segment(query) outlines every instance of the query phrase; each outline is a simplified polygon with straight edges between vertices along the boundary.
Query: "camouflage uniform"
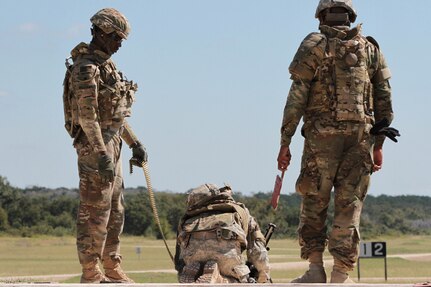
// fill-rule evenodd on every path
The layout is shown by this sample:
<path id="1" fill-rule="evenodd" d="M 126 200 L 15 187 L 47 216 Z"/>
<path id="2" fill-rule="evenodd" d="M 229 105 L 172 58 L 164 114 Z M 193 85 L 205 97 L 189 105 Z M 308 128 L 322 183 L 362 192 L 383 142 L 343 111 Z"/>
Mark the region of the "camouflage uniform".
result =
<path id="1" fill-rule="evenodd" d="M 137 85 L 124 79 L 122 73 L 118 71 L 110 56 L 102 51 L 84 43 L 80 43 L 72 50 L 71 55 L 74 65 L 69 65 L 64 84 L 65 92 L 64 94 L 68 101 L 65 105 L 65 113 L 70 116 L 66 123 L 66 127 L 73 138 L 78 158 L 80 201 L 77 220 L 77 247 L 79 260 L 84 270 L 93 270 L 96 277 L 100 271 L 97 266 L 98 259 L 102 260 L 105 271 L 116 269 L 116 275 L 120 274 L 119 283 L 129 280 L 122 272 L 119 266 L 121 262 L 120 247 L 120 235 L 123 229 L 124 221 L 124 208 L 123 191 L 124 187 L 121 163 L 121 153 L 122 139 L 130 146 L 138 140 L 125 119 L 131 115 L 131 106 L 134 100 L 134 93 L 137 89 Z M 114 166 L 114 182 L 103 182 L 98 171 L 98 158 L 100 152 L 104 152 L 112 159 Z M 97 13 L 120 13 L 112 9 L 104 9 Z"/>
<path id="2" fill-rule="evenodd" d="M 178 226 L 177 249 L 175 260 L 176 269 L 178 273 L 180 283 L 190 283 L 194 282 L 207 283 L 236 283 L 240 282 L 244 283 L 248 282 L 250 270 L 243 260 L 242 252 L 246 250 L 248 262 L 255 266 L 258 272 L 258 282 L 264 283 L 269 280 L 269 262 L 264 238 L 257 223 L 243 204 L 233 201 L 230 187 L 219 188 L 211 184 L 205 184 L 191 191 L 188 198 L 188 209 Z M 217 281 L 205 281 L 206 268 L 217 263 L 221 278 Z"/>
<path id="3" fill-rule="evenodd" d="M 360 25 L 352 29 L 345 27 L 332 27 L 321 25 L 319 33 L 311 33 L 302 42 L 289 69 L 293 81 L 286 103 L 281 131 L 281 146 L 289 146 L 301 118 L 304 122 L 301 132 L 305 139 L 300 175 L 297 181 L 296 188 L 303 198 L 300 212 L 299 236 L 302 258 L 307 259 L 312 252 L 323 252 L 328 240 L 326 222 L 331 190 L 334 188 L 335 196 L 334 200 L 335 206 L 333 226 L 329 236 L 329 252 L 349 270 L 352 270 L 357 259 L 360 213 L 368 190 L 373 163 L 373 148 L 383 146 L 384 136 L 373 137 L 369 132 L 375 122 L 385 118 L 391 121 L 393 117 L 390 86 L 388 81 L 390 73 L 384 58 L 375 41 L 370 37 L 362 37 Z"/>

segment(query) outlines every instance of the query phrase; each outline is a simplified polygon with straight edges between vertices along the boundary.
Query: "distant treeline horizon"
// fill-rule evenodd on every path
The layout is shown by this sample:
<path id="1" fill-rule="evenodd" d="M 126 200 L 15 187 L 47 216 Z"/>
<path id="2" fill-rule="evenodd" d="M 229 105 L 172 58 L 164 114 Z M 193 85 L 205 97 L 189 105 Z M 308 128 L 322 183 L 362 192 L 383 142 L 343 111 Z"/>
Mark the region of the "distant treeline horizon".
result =
<path id="1" fill-rule="evenodd" d="M 48 188 L 35 186 L 23 188 L 18 188 L 11 185 L 5 177 L 0 176 L 0 233 L 26 237 L 41 234 L 46 234 L 59 236 L 74 235 L 76 230 L 76 218 L 79 202 L 79 190 L 75 188 Z M 401 195 L 396 196 L 382 195 L 376 196 L 368 195 L 362 212 L 360 232 L 363 239 L 386 235 L 421 234 L 431 234 L 431 196 Z M 278 209 L 274 211 L 270 204 L 271 192 L 260 192 L 249 195 L 234 192 L 234 198 L 238 201 L 244 203 L 258 222 L 264 233 L 269 222 L 277 225 L 274 238 L 295 237 L 299 221 L 300 196 L 296 194 L 281 194 Z M 125 219 L 124 234 L 161 238 L 161 235 L 155 223 L 149 200 L 148 192 L 145 187 L 125 188 Z M 185 212 L 185 204 L 187 193 L 178 193 L 170 191 L 155 191 L 155 197 L 159 215 L 164 234 L 169 238 L 175 238 L 178 222 Z M 331 203 L 329 210 L 328 224 L 331 225 L 332 220 L 333 204 Z"/>

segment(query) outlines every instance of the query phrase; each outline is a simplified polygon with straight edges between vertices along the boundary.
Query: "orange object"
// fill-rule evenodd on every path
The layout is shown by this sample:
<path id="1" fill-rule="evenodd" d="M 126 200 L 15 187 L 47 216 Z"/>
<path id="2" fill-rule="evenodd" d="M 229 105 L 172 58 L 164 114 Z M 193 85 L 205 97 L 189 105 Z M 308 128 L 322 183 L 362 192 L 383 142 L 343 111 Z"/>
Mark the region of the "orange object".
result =
<path id="1" fill-rule="evenodd" d="M 272 195 L 271 204 L 274 209 L 277 209 L 280 195 L 284 176 L 284 170 L 281 175 L 282 176 L 277 175 L 276 178 L 274 188 Z"/>

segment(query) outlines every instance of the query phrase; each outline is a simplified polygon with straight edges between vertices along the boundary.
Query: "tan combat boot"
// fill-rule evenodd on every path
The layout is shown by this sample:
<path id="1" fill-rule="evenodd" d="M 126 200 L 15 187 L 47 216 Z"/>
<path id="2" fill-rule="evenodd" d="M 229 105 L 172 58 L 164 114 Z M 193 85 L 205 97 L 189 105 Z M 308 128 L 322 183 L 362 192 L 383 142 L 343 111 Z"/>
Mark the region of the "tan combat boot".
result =
<path id="1" fill-rule="evenodd" d="M 126 275 L 119 264 L 116 267 L 112 268 L 104 268 L 105 270 L 105 276 L 113 283 L 136 283 Z"/>
<path id="2" fill-rule="evenodd" d="M 207 283 L 211 284 L 222 283 L 228 283 L 228 281 L 224 279 L 220 273 L 217 262 L 213 261 L 208 261 L 204 266 L 202 275 L 194 282 L 199 283 Z"/>
<path id="3" fill-rule="evenodd" d="M 121 261 L 121 257 L 122 256 L 118 255 L 116 256 L 112 256 L 104 259 L 103 261 L 103 265 L 105 272 L 105 276 L 113 283 L 136 283 L 126 275 L 122 269 L 120 265 Z"/>
<path id="4" fill-rule="evenodd" d="M 291 283 L 326 283 L 326 273 L 324 268 L 322 265 L 310 264 L 309 268 L 310 269 L 305 272 L 305 274 L 291 281 Z"/>
<path id="5" fill-rule="evenodd" d="M 81 280 L 80 278 L 80 283 L 92 283 L 96 284 L 103 283 L 110 283 L 111 281 L 107 278 L 105 276 L 101 271 L 96 261 L 96 263 L 92 264 L 88 264 L 87 266 L 83 266 L 82 271 Z"/>
<path id="6" fill-rule="evenodd" d="M 333 270 L 331 273 L 331 278 L 330 283 L 355 283 L 354 281 L 350 279 L 348 273 L 342 272 L 343 271 Z"/>
<path id="7" fill-rule="evenodd" d="M 201 266 L 200 262 L 192 262 L 194 263 L 185 265 L 178 278 L 180 284 L 181 283 L 194 283 L 197 278 L 199 277 L 200 267 Z"/>

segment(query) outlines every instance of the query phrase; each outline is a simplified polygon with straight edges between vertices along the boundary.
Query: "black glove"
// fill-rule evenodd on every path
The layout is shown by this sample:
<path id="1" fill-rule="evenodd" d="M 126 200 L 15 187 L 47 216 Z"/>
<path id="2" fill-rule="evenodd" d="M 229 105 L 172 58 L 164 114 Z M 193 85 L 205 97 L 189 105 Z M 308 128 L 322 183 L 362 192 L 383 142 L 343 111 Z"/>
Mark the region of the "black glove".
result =
<path id="1" fill-rule="evenodd" d="M 114 179 L 114 165 L 112 161 L 110 156 L 106 154 L 104 154 L 99 156 L 98 161 L 98 171 L 102 181 L 104 183 L 112 182 Z"/>
<path id="2" fill-rule="evenodd" d="M 147 162 L 148 160 L 148 155 L 144 146 L 138 141 L 129 147 L 133 148 L 132 149 L 132 158 L 136 160 L 135 161 L 131 161 L 133 165 L 135 165 L 141 167 L 143 162 Z"/>
<path id="3" fill-rule="evenodd" d="M 396 128 L 389 127 L 389 122 L 386 117 L 373 126 L 370 131 L 370 134 L 375 135 L 383 135 L 389 138 L 394 142 L 398 142 L 399 141 L 395 138 L 398 136 L 399 138 L 400 134 L 399 132 Z"/>

